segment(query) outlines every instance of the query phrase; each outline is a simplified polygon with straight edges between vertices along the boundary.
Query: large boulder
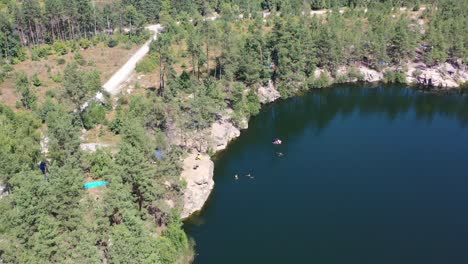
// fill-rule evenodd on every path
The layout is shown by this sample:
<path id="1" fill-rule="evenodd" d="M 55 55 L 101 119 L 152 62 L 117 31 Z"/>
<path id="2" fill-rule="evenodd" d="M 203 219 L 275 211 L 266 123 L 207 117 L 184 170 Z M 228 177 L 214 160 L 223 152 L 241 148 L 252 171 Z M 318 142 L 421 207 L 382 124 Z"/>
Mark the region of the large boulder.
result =
<path id="1" fill-rule="evenodd" d="M 196 160 L 197 152 L 188 156 L 183 163 L 183 170 L 181 176 L 183 180 L 187 183 L 183 197 L 184 203 L 181 218 L 184 219 L 196 212 L 201 210 L 209 196 L 214 186 L 213 176 L 214 164 L 207 155 L 202 155 L 202 159 Z"/>

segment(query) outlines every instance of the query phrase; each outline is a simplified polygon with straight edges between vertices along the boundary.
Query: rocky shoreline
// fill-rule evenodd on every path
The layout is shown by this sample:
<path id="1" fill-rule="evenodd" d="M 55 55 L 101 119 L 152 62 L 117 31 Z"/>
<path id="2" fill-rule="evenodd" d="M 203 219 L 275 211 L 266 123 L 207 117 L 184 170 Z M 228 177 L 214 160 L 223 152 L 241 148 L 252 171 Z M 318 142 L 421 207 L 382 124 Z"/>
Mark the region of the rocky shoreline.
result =
<path id="1" fill-rule="evenodd" d="M 457 88 L 468 82 L 468 68 L 464 65 L 457 67 L 451 64 L 447 63 L 432 67 L 430 67 L 422 63 L 412 62 L 403 67 L 390 67 L 383 71 L 379 72 L 364 65 L 359 65 L 353 66 L 363 78 L 351 77 L 353 78 L 346 78 L 344 82 L 350 83 L 360 81 L 371 83 L 381 82 L 385 80 L 385 71 L 397 71 L 404 74 L 408 84 L 417 84 L 444 89 Z M 182 213 L 181 218 L 186 219 L 195 213 L 200 211 L 208 199 L 211 192 L 214 187 L 214 164 L 209 155 L 202 155 L 202 160 L 196 160 L 196 153 L 193 153 L 183 160 L 183 171 L 181 177 L 187 182 L 187 187 L 184 192 Z M 212 149 L 215 153 L 227 148 L 229 142 L 239 137 L 241 133 L 241 129 L 247 129 L 248 125 L 248 120 L 244 120 L 240 128 L 235 125 L 231 118 L 232 110 L 229 109 L 226 114 L 221 116 L 211 127 L 206 134 L 208 138 L 201 145 L 200 141 L 192 140 L 186 143 L 186 147 L 196 149 L 205 152 Z M 265 104 L 273 102 L 282 97 L 271 80 L 268 84 L 257 89 L 257 94 L 261 103 Z M 315 79 L 319 78 L 323 74 L 327 74 L 332 83 L 335 83 L 340 76 L 349 76 L 352 67 L 346 67 L 340 67 L 337 72 L 337 78 L 332 78 L 330 73 L 322 69 L 315 70 Z M 179 144 L 183 141 L 175 139 L 172 143 Z"/>

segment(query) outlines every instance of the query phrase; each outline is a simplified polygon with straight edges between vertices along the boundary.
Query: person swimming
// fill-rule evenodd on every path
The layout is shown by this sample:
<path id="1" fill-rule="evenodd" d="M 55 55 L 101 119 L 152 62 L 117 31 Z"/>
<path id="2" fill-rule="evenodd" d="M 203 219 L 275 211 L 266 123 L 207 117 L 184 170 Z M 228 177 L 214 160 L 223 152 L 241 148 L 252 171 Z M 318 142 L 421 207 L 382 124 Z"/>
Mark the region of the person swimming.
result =
<path id="1" fill-rule="evenodd" d="M 273 144 L 278 145 L 282 144 L 282 142 L 279 138 L 275 138 L 272 142 Z"/>
<path id="2" fill-rule="evenodd" d="M 278 157 L 282 157 L 285 155 L 281 152 L 278 152 L 276 153 Z"/>
<path id="3" fill-rule="evenodd" d="M 234 175 L 236 181 L 237 180 L 239 179 L 237 174 Z"/>

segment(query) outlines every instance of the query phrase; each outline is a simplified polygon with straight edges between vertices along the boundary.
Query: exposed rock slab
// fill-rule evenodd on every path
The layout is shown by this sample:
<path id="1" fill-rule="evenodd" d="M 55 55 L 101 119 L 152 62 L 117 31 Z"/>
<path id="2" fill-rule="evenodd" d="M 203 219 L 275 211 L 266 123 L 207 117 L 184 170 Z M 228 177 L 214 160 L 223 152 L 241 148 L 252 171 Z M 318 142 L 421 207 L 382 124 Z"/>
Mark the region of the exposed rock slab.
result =
<path id="1" fill-rule="evenodd" d="M 358 68 L 358 69 L 364 76 L 364 81 L 372 83 L 373 82 L 378 82 L 383 80 L 384 78 L 384 77 L 383 73 L 369 68 L 365 66 L 360 65 Z"/>
<path id="2" fill-rule="evenodd" d="M 83 151 L 94 152 L 98 150 L 98 149 L 105 148 L 110 146 L 109 144 L 95 143 L 84 143 L 80 145 L 80 147 Z"/>
<path id="3" fill-rule="evenodd" d="M 187 186 L 184 192 L 183 199 L 184 203 L 181 218 L 184 219 L 196 212 L 201 210 L 209 196 L 214 186 L 213 176 L 214 164 L 207 155 L 202 155 L 201 160 L 196 160 L 197 153 L 192 153 L 183 162 L 183 170 L 181 176 L 186 182 Z"/>
<path id="4" fill-rule="evenodd" d="M 278 90 L 275 87 L 272 81 L 270 79 L 268 83 L 266 86 L 262 86 L 257 90 L 257 94 L 260 102 L 263 104 L 269 103 L 274 101 L 280 98 L 280 94 Z"/>
<path id="5" fill-rule="evenodd" d="M 230 141 L 240 136 L 240 130 L 236 127 L 224 116 L 222 119 L 212 124 L 211 128 L 212 146 L 212 150 L 217 151 L 224 150 L 227 146 Z"/>

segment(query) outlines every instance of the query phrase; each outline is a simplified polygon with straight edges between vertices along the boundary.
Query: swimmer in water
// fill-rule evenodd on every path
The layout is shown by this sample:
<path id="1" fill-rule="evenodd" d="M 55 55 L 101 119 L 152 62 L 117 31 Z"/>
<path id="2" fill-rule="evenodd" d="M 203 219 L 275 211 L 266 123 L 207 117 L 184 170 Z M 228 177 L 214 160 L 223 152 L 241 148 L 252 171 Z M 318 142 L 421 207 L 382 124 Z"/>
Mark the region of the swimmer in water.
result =
<path id="1" fill-rule="evenodd" d="M 238 175 L 237 174 L 234 176 L 236 181 L 237 179 L 238 181 Z"/>
<path id="2" fill-rule="evenodd" d="M 281 152 L 278 152 L 276 153 L 278 157 L 281 157 L 285 155 Z"/>

